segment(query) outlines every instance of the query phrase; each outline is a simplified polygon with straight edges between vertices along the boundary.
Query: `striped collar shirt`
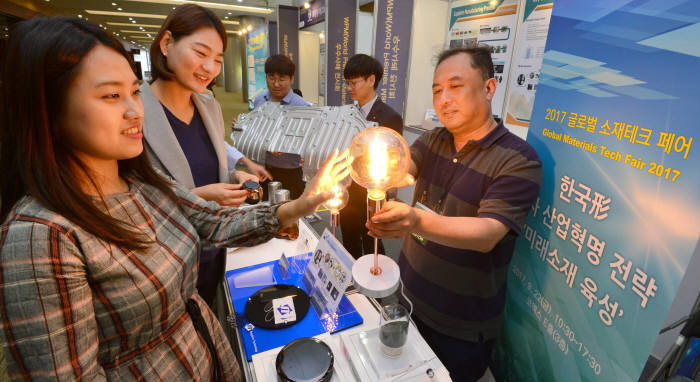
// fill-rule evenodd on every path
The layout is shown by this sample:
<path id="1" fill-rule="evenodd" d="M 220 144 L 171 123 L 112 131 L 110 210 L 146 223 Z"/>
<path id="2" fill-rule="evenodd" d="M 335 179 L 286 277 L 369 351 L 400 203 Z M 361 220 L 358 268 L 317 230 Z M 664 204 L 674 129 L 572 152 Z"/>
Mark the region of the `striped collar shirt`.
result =
<path id="1" fill-rule="evenodd" d="M 498 126 L 480 140 L 470 141 L 460 150 L 456 152 L 452 134 L 442 126 L 425 133 L 411 146 L 412 159 L 419 170 L 413 200 L 444 216 L 494 218 L 511 229 L 489 254 L 450 247 L 419 239 L 411 235 L 404 239 L 399 262 L 402 278 L 420 319 L 437 331 L 457 338 L 472 341 L 497 337 L 502 320 L 506 287 L 505 282 L 507 270 L 513 252 L 515 240 L 539 191 L 541 180 L 541 163 L 535 150 L 527 143 L 507 130 L 500 120 Z"/>

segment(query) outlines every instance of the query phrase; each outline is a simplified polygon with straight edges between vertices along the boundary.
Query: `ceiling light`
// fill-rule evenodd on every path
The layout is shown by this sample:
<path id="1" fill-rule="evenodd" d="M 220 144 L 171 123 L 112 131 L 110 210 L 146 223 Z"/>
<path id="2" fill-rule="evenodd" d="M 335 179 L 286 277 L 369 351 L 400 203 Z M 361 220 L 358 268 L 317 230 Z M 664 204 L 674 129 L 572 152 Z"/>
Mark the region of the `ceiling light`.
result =
<path id="1" fill-rule="evenodd" d="M 303 3 L 305 4 L 303 5 L 305 9 L 309 9 L 310 7 L 310 3 L 307 1 Z"/>
<path id="2" fill-rule="evenodd" d="M 240 22 L 237 20 L 225 20 L 221 22 L 225 23 L 223 24 L 240 25 Z"/>
<path id="3" fill-rule="evenodd" d="M 122 11 L 124 9 L 121 8 L 117 8 L 118 11 Z"/>
<path id="4" fill-rule="evenodd" d="M 254 28 L 250 25 L 249 25 L 246 27 L 247 31 L 250 31 Z"/>
<path id="5" fill-rule="evenodd" d="M 229 12 L 226 14 L 231 15 L 232 15 L 232 12 Z"/>
<path id="6" fill-rule="evenodd" d="M 113 2 L 112 4 L 111 2 L 112 6 L 117 6 L 117 4 Z"/>
<path id="7" fill-rule="evenodd" d="M 228 19 L 228 16 L 225 16 L 225 19 Z"/>
<path id="8" fill-rule="evenodd" d="M 270 8 L 257 7 L 237 5 L 226 4 L 215 2 L 183 0 L 128 0 L 126 1 L 138 2 L 162 4 L 169 4 L 178 5 L 188 3 L 193 3 L 206 8 L 220 9 L 257 14 L 270 14 L 274 12 L 274 10 Z"/>
<path id="9" fill-rule="evenodd" d="M 129 20 L 133 20 L 133 18 L 131 17 L 129 17 Z"/>
<path id="10" fill-rule="evenodd" d="M 134 20 L 130 21 L 134 24 L 137 22 Z"/>
<path id="11" fill-rule="evenodd" d="M 152 36 L 149 32 L 147 35 L 148 37 L 152 37 Z"/>
<path id="12" fill-rule="evenodd" d="M 110 11 L 90 10 L 86 10 L 87 13 L 97 15 L 112 16 L 129 17 L 129 16 L 133 17 L 148 18 L 165 19 L 167 15 L 150 14 L 138 13 L 134 13 L 114 12 Z"/>
<path id="13" fill-rule="evenodd" d="M 239 4 L 240 3 L 244 0 L 238 0 Z"/>
<path id="14" fill-rule="evenodd" d="M 101 24 L 99 24 L 100 28 L 101 28 L 105 27 Z"/>
<path id="15" fill-rule="evenodd" d="M 240 36 L 244 33 L 242 31 L 238 31 L 238 35 Z"/>
<path id="16" fill-rule="evenodd" d="M 161 25 L 151 24 L 140 24 L 126 23 L 112 22 L 108 22 L 105 24 L 116 26 L 128 26 L 130 27 L 139 26 L 147 28 L 154 28 L 158 29 L 162 26 Z"/>
<path id="17" fill-rule="evenodd" d="M 319 35 L 320 39 L 323 39 L 325 36 L 323 32 L 322 31 Z"/>

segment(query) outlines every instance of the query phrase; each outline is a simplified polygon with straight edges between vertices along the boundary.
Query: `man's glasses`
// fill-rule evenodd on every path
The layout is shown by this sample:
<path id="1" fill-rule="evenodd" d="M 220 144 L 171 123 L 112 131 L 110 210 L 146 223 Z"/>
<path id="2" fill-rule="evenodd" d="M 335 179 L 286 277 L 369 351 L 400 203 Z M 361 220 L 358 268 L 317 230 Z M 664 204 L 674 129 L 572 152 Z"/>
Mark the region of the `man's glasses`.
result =
<path id="1" fill-rule="evenodd" d="M 288 76 L 280 76 L 282 77 L 275 75 L 267 75 L 266 78 L 268 82 L 275 84 L 284 84 L 290 82 L 291 78 Z"/>
<path id="2" fill-rule="evenodd" d="M 361 85 L 365 80 L 363 79 L 355 79 L 353 80 L 346 80 L 347 87 L 353 89 Z"/>

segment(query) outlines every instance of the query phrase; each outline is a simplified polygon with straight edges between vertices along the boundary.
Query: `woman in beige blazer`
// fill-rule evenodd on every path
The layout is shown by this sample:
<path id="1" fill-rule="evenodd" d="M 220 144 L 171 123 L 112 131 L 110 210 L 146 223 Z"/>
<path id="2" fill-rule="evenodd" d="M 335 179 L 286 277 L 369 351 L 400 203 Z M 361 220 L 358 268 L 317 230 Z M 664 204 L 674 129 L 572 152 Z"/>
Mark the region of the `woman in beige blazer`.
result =
<path id="1" fill-rule="evenodd" d="M 220 20 L 211 11 L 199 6 L 190 4 L 178 7 L 166 18 L 150 49 L 153 82 L 149 85 L 145 83 L 140 87 L 145 111 L 143 133 L 151 159 L 155 166 L 204 199 L 216 202 L 224 206 L 239 206 L 245 199 L 247 194 L 241 184 L 247 180 L 259 180 L 253 175 L 239 171 L 230 176 L 224 144 L 224 123 L 220 105 L 206 89 L 221 71 L 221 63 L 226 45 L 226 32 Z M 225 258 L 223 250 L 201 252 L 197 287 L 201 296 L 211 305 L 215 296 L 216 288 L 222 277 Z"/>

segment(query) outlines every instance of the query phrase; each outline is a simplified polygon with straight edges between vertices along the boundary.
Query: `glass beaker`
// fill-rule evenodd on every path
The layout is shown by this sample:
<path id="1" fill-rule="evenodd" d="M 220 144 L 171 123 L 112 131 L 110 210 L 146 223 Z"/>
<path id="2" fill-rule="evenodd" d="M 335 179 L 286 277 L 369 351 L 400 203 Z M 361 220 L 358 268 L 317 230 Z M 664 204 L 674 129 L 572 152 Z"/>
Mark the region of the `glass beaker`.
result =
<path id="1" fill-rule="evenodd" d="M 407 309 L 402 305 L 397 303 L 384 306 L 380 313 L 380 327 L 379 336 L 381 349 L 384 354 L 389 357 L 398 357 L 401 353 L 407 339 L 409 324 L 409 318 Z"/>

